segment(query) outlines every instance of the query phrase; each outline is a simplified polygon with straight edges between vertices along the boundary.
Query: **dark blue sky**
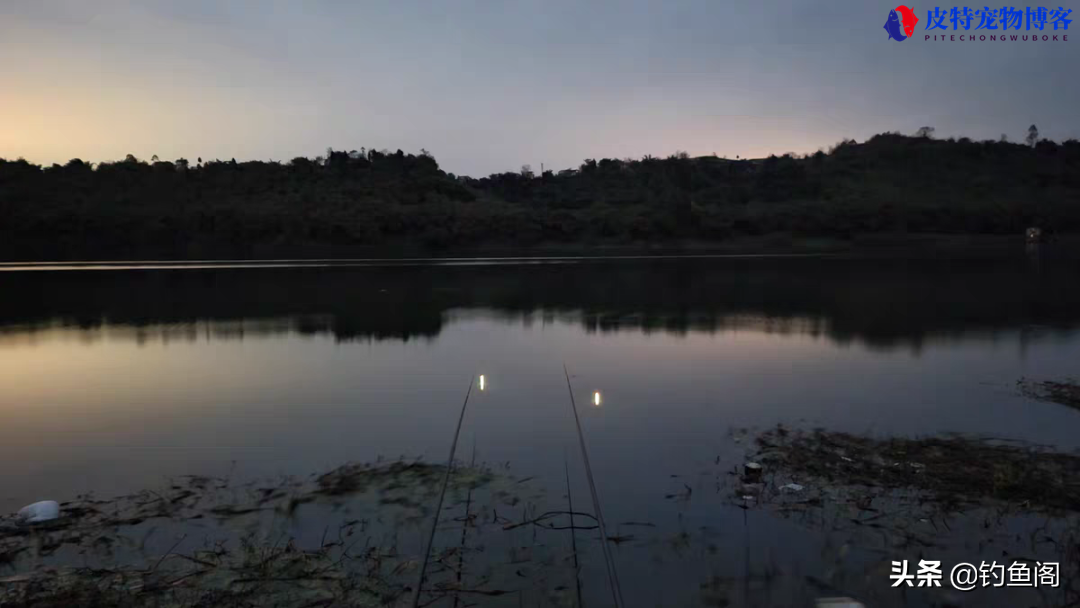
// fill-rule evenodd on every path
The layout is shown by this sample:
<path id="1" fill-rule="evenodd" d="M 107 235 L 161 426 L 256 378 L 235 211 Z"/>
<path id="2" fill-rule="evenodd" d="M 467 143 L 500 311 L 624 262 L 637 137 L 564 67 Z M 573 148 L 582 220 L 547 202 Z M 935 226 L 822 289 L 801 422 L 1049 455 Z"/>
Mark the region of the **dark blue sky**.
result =
<path id="1" fill-rule="evenodd" d="M 0 158 L 22 156 L 37 162 L 117 159 L 125 155 L 283 160 L 322 154 L 326 148 L 430 149 L 446 170 L 475 175 L 544 163 L 549 169 L 576 166 L 583 158 L 667 155 L 677 150 L 733 157 L 815 151 L 848 136 L 860 140 L 881 131 L 913 132 L 922 125 L 936 126 L 938 135 L 1021 139 L 1032 122 L 1051 139 L 1080 138 L 1080 89 L 1076 61 L 1079 42 L 924 42 L 926 6 L 913 6 L 920 20 L 913 39 L 892 42 L 883 28 L 892 3 L 778 0 L 757 2 L 681 1 L 570 2 L 252 1 L 93 2 L 44 0 L 0 3 L 0 75 Z"/>

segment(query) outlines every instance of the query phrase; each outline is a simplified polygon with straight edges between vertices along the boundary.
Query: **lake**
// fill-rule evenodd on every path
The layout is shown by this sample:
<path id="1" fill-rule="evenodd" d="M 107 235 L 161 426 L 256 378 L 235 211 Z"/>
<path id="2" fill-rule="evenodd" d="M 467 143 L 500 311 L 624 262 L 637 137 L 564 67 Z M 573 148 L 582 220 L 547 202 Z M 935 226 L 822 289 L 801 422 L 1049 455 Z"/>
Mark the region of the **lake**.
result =
<path id="1" fill-rule="evenodd" d="M 929 255 L 744 256 L 680 258 L 310 262 L 28 266 L 0 265 L 0 512 L 42 499 L 66 500 L 83 493 L 112 496 L 158 485 L 168 478 L 191 474 L 253 478 L 311 474 L 346 462 L 405 457 L 445 462 L 466 390 L 472 385 L 457 458 L 496 464 L 547 488 L 549 500 L 562 501 L 569 467 L 575 503 L 590 504 L 564 369 L 568 371 L 609 533 L 664 538 L 681 530 L 713 534 L 710 543 L 660 552 L 657 544 L 616 546 L 615 557 L 628 606 L 707 602 L 709 580 L 752 579 L 764 572 L 829 580 L 828 537 L 790 520 L 729 505 L 715 480 L 742 463 L 746 447 L 737 429 L 821 427 L 861 434 L 913 436 L 958 432 L 1032 441 L 1070 450 L 1080 447 L 1080 411 L 1023 397 L 1014 387 L 1019 378 L 1059 379 L 1080 376 L 1080 264 L 1074 255 L 1019 250 L 942 259 Z M 597 550 L 583 571 L 586 598 L 610 599 Z M 985 549 L 961 542 L 941 550 L 942 559 L 986 559 Z M 785 605 L 786 598 L 742 590 L 762 605 Z M 916 559 L 933 550 L 895 550 L 892 559 Z M 861 564 L 889 558 L 855 546 Z M 867 576 L 869 586 L 887 586 L 887 569 Z M 646 532 L 625 522 L 648 522 Z"/>

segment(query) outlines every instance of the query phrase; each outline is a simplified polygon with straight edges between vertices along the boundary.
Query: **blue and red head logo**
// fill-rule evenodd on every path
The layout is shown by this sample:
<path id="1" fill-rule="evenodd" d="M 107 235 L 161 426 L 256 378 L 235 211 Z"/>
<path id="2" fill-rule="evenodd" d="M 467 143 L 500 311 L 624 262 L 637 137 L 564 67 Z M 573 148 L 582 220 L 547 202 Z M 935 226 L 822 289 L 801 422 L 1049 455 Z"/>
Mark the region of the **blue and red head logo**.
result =
<path id="1" fill-rule="evenodd" d="M 889 33 L 889 38 L 898 41 L 904 41 L 913 34 L 915 26 L 918 21 L 912 8 L 901 5 L 890 11 L 884 29 Z"/>

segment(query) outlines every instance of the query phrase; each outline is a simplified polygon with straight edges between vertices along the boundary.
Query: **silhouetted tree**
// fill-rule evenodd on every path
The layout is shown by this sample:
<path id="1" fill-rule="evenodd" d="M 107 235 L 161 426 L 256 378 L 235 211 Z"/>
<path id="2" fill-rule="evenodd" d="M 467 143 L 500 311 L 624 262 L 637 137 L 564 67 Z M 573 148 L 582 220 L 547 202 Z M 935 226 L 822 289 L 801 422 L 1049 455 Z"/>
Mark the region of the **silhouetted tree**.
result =
<path id="1" fill-rule="evenodd" d="M 665 158 L 587 159 L 577 168 L 543 172 L 539 180 L 529 167 L 477 179 L 445 173 L 430 154 L 389 153 L 364 146 L 359 153 L 329 150 L 327 157 L 293 159 L 287 163 L 210 161 L 191 168 L 185 158 L 148 165 L 129 155 L 122 161 L 92 165 L 76 158 L 61 166 L 42 167 L 22 160 L 0 162 L 0 255 L 12 255 L 31 242 L 42 255 L 116 255 L 188 250 L 192 247 L 407 244 L 445 247 L 490 242 L 635 241 L 682 238 L 721 239 L 736 235 L 782 233 L 846 237 L 857 234 L 895 231 L 1018 234 L 1030 224 L 1059 232 L 1080 231 L 1080 143 L 1038 140 L 1032 149 L 995 143 L 882 134 L 861 143 L 846 139 L 829 150 L 801 157 L 790 154 L 754 160 L 728 160 L 677 153 Z"/>
<path id="2" fill-rule="evenodd" d="M 1029 128 L 1025 141 L 1027 145 L 1034 148 L 1038 140 L 1039 134 L 1036 125 L 1032 124 Z"/>

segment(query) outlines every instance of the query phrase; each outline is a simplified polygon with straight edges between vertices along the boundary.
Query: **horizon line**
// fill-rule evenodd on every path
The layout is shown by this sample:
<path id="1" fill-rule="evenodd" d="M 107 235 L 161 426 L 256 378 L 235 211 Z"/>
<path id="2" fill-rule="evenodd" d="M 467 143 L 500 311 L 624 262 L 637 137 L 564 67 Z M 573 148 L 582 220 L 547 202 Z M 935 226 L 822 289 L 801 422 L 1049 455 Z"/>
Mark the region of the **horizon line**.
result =
<path id="1" fill-rule="evenodd" d="M 648 157 L 661 160 L 685 153 L 690 160 L 714 158 L 734 162 L 748 161 L 762 161 L 772 157 L 781 158 L 788 156 L 795 158 L 806 158 L 821 152 L 829 153 L 838 146 L 846 144 L 860 145 L 880 136 L 896 136 L 914 139 L 926 139 L 935 141 L 956 143 L 964 139 L 974 143 L 1009 144 L 1031 147 L 1022 141 L 1005 138 L 976 140 L 966 136 L 939 138 L 932 136 L 933 127 L 921 127 L 931 129 L 931 134 L 925 135 L 914 134 L 910 135 L 895 131 L 884 131 L 871 135 L 861 142 L 853 138 L 845 137 L 827 147 L 819 146 L 815 152 L 805 152 L 801 153 L 789 151 L 779 154 L 774 152 L 767 156 L 750 158 L 741 158 L 737 154 L 735 159 L 713 153 L 691 156 L 686 150 L 677 150 L 665 156 L 653 156 L 650 152 L 637 157 L 586 157 L 582 161 L 594 160 L 641 161 Z M 233 157 L 226 161 L 217 156 L 212 160 L 201 161 L 202 156 L 195 157 L 199 160 L 196 164 L 182 156 L 174 160 L 159 159 L 155 161 L 149 160 L 159 155 L 153 154 L 148 160 L 129 153 L 128 155 L 140 163 L 149 165 L 155 162 L 162 162 L 174 164 L 181 159 L 196 166 L 214 163 L 250 163 L 255 162 L 288 166 L 292 161 L 301 158 L 311 161 L 326 160 L 327 156 L 319 155 L 313 157 L 297 156 L 284 160 L 250 158 L 238 161 Z M 50 164 L 44 162 L 38 163 L 19 156 L 13 159 L 0 155 L 0 162 L 22 162 L 45 169 L 55 166 L 63 167 L 77 160 L 94 168 L 103 164 L 116 164 L 127 162 L 127 158 L 110 160 L 87 161 L 77 156 L 70 158 L 64 163 L 54 162 Z M 399 151 L 412 156 L 429 156 L 439 163 L 434 154 L 421 147 L 419 152 L 406 152 L 400 148 L 393 151 L 389 148 L 370 148 L 360 147 L 368 152 L 376 151 L 381 154 L 394 155 Z M 1050 142 L 1059 145 L 1080 141 L 1073 136 L 1060 141 L 1049 138 L 1039 137 L 1037 142 Z M 358 150 L 337 150 L 328 145 L 327 151 L 352 153 Z M 545 169 L 556 173 L 565 170 L 575 170 L 579 167 L 568 167 L 564 169 Z M 491 172 L 483 176 L 498 175 L 515 171 Z M 471 177 L 470 175 L 455 173 L 456 177 Z M 524 163 L 522 167 L 527 166 L 531 167 L 531 163 Z M 1031 129 L 1037 130 L 1036 125 L 1032 125 Z"/>

